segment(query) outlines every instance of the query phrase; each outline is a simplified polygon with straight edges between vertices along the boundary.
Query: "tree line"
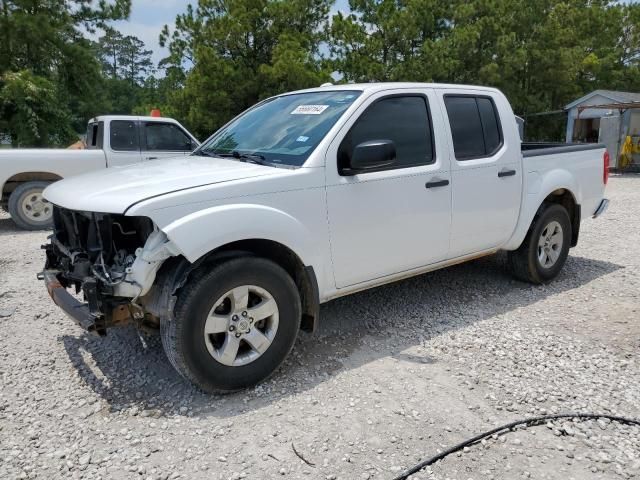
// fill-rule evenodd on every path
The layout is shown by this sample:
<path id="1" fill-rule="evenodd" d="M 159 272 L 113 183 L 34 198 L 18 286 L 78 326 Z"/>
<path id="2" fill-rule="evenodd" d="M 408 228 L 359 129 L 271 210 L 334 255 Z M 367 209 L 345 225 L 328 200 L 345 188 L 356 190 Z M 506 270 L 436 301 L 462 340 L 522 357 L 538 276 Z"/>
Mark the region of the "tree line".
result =
<path id="1" fill-rule="evenodd" d="M 262 99 L 281 92 L 320 85 L 325 82 L 416 81 L 483 84 L 497 87 L 505 92 L 519 115 L 560 109 L 570 101 L 597 88 L 638 91 L 640 87 L 640 4 L 605 0 L 349 0 L 350 11 L 331 14 L 333 0 L 200 0 L 177 17 L 174 27 L 159 31 L 160 42 L 170 54 L 154 66 L 149 49 L 135 36 L 124 36 L 109 26 L 112 21 L 129 18 L 131 0 L 89 2 L 85 0 L 0 0 L 0 131 L 9 135 L 15 145 L 62 145 L 77 137 L 87 119 L 99 113 L 147 113 L 153 106 L 180 120 L 202 139 L 234 115 Z M 544 121 L 538 135 L 548 137 L 559 135 L 557 125 Z"/>

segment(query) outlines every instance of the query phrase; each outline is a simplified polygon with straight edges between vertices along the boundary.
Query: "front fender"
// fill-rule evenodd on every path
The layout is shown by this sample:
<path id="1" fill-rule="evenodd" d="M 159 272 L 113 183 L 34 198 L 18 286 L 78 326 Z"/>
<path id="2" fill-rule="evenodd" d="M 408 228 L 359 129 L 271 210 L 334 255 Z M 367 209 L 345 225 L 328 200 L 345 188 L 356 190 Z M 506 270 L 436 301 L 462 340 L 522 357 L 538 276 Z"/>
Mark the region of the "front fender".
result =
<path id="1" fill-rule="evenodd" d="M 557 169 L 545 172 L 542 176 L 539 172 L 527 172 L 527 184 L 523 195 L 521 212 L 515 229 L 511 238 L 503 248 L 507 250 L 515 250 L 521 245 L 525 238 L 533 221 L 535 216 L 545 199 L 555 191 L 561 189 L 569 191 L 574 198 L 576 204 L 581 205 L 581 190 L 574 176 L 569 171 L 562 169 Z"/>
<path id="2" fill-rule="evenodd" d="M 317 254 L 315 250 L 312 234 L 306 226 L 286 212 L 268 206 L 253 204 L 232 204 L 212 207 L 189 214 L 165 226 L 163 230 L 174 245 L 192 263 L 208 253 L 224 245 L 241 240 L 262 239 L 277 242 L 287 247 L 297 254 L 305 265 L 317 265 Z"/>

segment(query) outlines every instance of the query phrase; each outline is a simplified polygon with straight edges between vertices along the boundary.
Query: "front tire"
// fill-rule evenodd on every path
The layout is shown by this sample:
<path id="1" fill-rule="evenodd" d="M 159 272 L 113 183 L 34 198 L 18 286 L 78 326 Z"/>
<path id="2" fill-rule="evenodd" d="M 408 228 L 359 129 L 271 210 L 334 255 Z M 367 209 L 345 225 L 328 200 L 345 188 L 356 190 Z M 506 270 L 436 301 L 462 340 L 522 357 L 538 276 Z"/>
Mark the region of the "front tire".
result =
<path id="1" fill-rule="evenodd" d="M 301 323 L 301 303 L 297 287 L 286 271 L 272 261 L 255 257 L 242 257 L 229 260 L 208 271 L 196 271 L 184 287 L 180 290 L 172 318 L 161 321 L 161 333 L 164 349 L 171 363 L 182 376 L 206 392 L 229 392 L 249 387 L 265 380 L 275 372 L 293 347 Z"/>
<path id="2" fill-rule="evenodd" d="M 19 184 L 9 197 L 8 210 L 14 223 L 19 227 L 25 230 L 43 230 L 52 228 L 53 211 L 53 207 L 49 202 L 45 200 L 42 194 L 44 190 L 51 182 L 33 181 Z"/>
<path id="3" fill-rule="evenodd" d="M 547 204 L 542 207 L 541 211 L 537 214 L 527 235 L 522 245 L 515 251 L 508 253 L 508 263 L 514 276 L 521 280 L 537 284 L 547 283 L 557 277 L 566 262 L 570 247 L 572 235 L 572 227 L 568 212 L 563 206 L 556 204 Z"/>

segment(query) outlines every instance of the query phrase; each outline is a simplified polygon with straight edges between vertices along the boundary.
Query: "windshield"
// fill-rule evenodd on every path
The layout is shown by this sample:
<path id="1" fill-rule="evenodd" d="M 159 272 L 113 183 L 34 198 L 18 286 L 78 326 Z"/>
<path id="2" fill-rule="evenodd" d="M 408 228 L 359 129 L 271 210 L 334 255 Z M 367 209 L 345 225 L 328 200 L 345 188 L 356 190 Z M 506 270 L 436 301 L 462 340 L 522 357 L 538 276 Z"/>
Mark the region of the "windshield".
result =
<path id="1" fill-rule="evenodd" d="M 360 91 L 329 91 L 294 94 L 273 98 L 251 109 L 220 130 L 195 152 L 196 155 L 227 156 L 273 164 L 279 164 L 291 166 L 301 166 L 335 123 L 361 93 Z"/>

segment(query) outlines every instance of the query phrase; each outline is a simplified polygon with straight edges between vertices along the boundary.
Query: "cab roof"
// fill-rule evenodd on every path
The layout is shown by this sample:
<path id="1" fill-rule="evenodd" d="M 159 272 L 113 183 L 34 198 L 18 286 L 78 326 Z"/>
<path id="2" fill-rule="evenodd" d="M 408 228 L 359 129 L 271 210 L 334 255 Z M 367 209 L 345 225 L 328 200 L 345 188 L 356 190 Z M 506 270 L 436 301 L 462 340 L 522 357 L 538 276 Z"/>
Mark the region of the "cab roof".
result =
<path id="1" fill-rule="evenodd" d="M 499 93 L 498 89 L 492 87 L 472 85 L 433 83 L 407 82 L 374 82 L 370 83 L 364 83 L 342 84 L 337 85 L 329 84 L 322 86 L 290 92 L 284 94 L 331 91 L 357 90 L 370 93 L 392 89 L 411 89 L 420 88 L 443 89 L 457 89 L 480 90 L 487 92 L 492 92 Z"/>
<path id="2" fill-rule="evenodd" d="M 134 115 L 102 115 L 96 117 L 89 120 L 89 123 L 102 121 L 123 120 L 135 121 L 156 122 L 172 123 L 179 124 L 175 119 L 167 117 L 136 116 Z"/>

